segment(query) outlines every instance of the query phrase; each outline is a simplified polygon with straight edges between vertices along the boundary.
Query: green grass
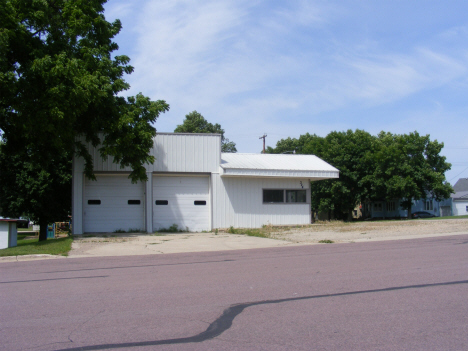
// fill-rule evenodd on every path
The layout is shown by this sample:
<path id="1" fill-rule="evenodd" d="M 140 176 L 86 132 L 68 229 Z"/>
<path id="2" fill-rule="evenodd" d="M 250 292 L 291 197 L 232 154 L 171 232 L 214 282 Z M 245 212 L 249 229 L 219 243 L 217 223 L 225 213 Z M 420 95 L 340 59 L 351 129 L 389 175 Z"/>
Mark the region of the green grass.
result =
<path id="1" fill-rule="evenodd" d="M 27 255 L 44 254 L 58 255 L 67 256 L 69 251 L 71 250 L 71 246 L 73 239 L 70 237 L 55 239 L 49 239 L 45 241 L 39 242 L 38 239 L 28 239 L 20 238 L 20 235 L 18 235 L 18 246 L 10 248 L 0 250 L 0 257 L 9 256 Z"/>
<path id="2" fill-rule="evenodd" d="M 267 227 L 248 229 L 250 228 L 235 228 L 231 226 L 227 231 L 229 233 L 234 234 L 238 234 L 256 237 L 269 238 L 270 236 L 269 234 L 271 230 L 269 229 L 272 229 Z"/>
<path id="3" fill-rule="evenodd" d="M 461 216 L 452 216 L 438 217 L 424 218 L 422 219 L 429 220 L 436 220 L 453 219 L 461 219 L 468 218 L 468 215 L 463 215 Z"/>
<path id="4" fill-rule="evenodd" d="M 31 233 L 24 234 L 19 232 L 17 233 L 17 237 L 18 243 L 20 240 L 24 240 L 27 237 L 31 237 L 35 235 L 31 235 Z"/>
<path id="5" fill-rule="evenodd" d="M 127 233 L 146 233 L 145 231 L 138 228 L 132 228 L 128 229 Z"/>
<path id="6" fill-rule="evenodd" d="M 323 240 L 318 241 L 318 243 L 325 243 L 327 244 L 334 243 L 334 241 L 327 239 Z"/>
<path id="7" fill-rule="evenodd" d="M 157 233 L 174 233 L 187 232 L 189 231 L 187 227 L 185 230 L 180 229 L 177 224 L 173 224 L 168 228 L 162 228 L 154 232 Z"/>

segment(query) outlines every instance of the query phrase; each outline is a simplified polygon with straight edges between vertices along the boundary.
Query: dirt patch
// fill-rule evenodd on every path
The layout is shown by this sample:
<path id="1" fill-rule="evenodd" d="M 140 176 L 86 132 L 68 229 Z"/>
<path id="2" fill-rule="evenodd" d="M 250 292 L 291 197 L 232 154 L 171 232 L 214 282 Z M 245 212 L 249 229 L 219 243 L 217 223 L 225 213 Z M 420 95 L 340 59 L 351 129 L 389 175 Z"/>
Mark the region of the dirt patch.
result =
<path id="1" fill-rule="evenodd" d="M 371 222 L 357 222 L 347 223 L 336 221 L 313 224 L 309 226 L 299 227 L 272 228 L 269 237 L 287 241 L 294 243 L 310 244 L 325 240 L 331 240 L 334 242 L 359 242 L 373 240 L 392 240 L 436 236 L 459 234 L 468 234 L 468 219 L 462 219 L 436 220 L 414 220 Z"/>

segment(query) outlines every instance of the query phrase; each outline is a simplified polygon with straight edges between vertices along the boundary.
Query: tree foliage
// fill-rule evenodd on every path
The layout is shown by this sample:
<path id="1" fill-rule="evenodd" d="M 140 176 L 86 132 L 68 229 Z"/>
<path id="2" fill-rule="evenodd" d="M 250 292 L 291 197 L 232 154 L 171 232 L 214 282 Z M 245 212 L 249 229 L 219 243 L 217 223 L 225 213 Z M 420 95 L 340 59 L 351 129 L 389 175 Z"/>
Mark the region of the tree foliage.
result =
<path id="1" fill-rule="evenodd" d="M 303 148 L 303 153 L 310 154 L 314 154 L 339 169 L 340 173 L 339 179 L 335 179 L 313 182 L 311 183 L 312 207 L 318 211 L 334 211 L 336 217 L 346 219 L 350 217 L 352 211 L 357 203 L 364 201 L 369 195 L 368 189 L 361 184 L 362 177 L 368 174 L 372 168 L 371 156 L 375 148 L 374 137 L 365 131 L 359 130 L 354 131 L 350 130 L 344 132 L 332 132 L 323 138 L 317 137 L 310 139 Z"/>
<path id="2" fill-rule="evenodd" d="M 345 132 L 331 132 L 325 137 L 307 134 L 301 135 L 299 139 L 289 138 L 280 140 L 275 148 L 269 148 L 269 153 L 279 153 L 294 150 L 298 153 L 307 154 L 314 154 L 339 169 L 340 173 L 339 179 L 330 179 L 311 183 L 311 203 L 314 210 L 327 212 L 334 211 L 336 217 L 345 219 L 350 217 L 350 213 L 356 205 L 367 200 L 397 199 L 403 199 L 410 216 L 412 200 L 432 196 L 439 200 L 450 196 L 452 189 L 445 179 L 445 172 L 450 169 L 450 165 L 440 153 L 443 147 L 442 143 L 431 141 L 429 135 L 421 136 L 416 132 L 403 135 L 381 132 L 377 137 L 361 130 L 349 130 Z"/>
<path id="3" fill-rule="evenodd" d="M 1 189 L 6 191 L 2 191 L 0 202 L 8 215 L 16 218 L 24 214 L 28 215 L 29 219 L 38 223 L 45 228 L 51 221 L 67 221 L 70 213 L 71 195 L 72 162 L 68 154 L 65 150 L 51 158 L 45 166 L 31 161 L 26 149 L 11 151 L 7 150 L 9 144 L 1 144 L 0 149 L 0 163 L 1 167 L 0 178 Z M 8 167 L 8 171 L 3 171 L 4 167 Z"/>
<path id="4" fill-rule="evenodd" d="M 450 196 L 453 191 L 452 186 L 445 180 L 445 172 L 450 170 L 451 165 L 446 162 L 446 157 L 439 155 L 444 145 L 436 140 L 431 141 L 429 135 L 421 136 L 417 132 L 401 135 L 381 132 L 377 138 L 378 144 L 378 149 L 373 155 L 373 172 L 363 178 L 362 183 L 372 189 L 372 197 L 376 199 L 393 199 L 397 198 L 405 200 L 403 204 L 408 211 L 408 218 L 410 218 L 412 201 L 429 196 L 433 197 L 439 201 Z"/>
<path id="5" fill-rule="evenodd" d="M 2 27 L 0 33 L 1 48 L 0 65 L 0 127 L 7 143 L 17 137 L 25 147 L 45 151 L 33 153 L 39 163 L 48 162 L 50 154 L 63 149 L 76 153 L 86 160 L 86 175 L 92 178 L 92 159 L 82 141 L 76 139 L 76 135 L 81 135 L 95 146 L 100 146 L 102 156 L 112 156 L 123 166 L 132 166 L 132 180 L 146 179 L 143 163 L 155 161 L 148 155 L 156 132 L 152 124 L 160 113 L 168 110 L 168 105 L 163 101 L 154 102 L 140 94 L 135 97 L 124 98 L 116 95 L 130 87 L 124 80 L 123 75 L 134 71 L 127 56 L 111 56 L 118 47 L 111 39 L 120 32 L 121 24 L 117 19 L 113 24 L 106 21 L 103 13 L 105 0 L 72 0 L 34 1 L 8 0 L 2 2 L 0 10 Z"/>
<path id="6" fill-rule="evenodd" d="M 196 111 L 192 111 L 192 112 L 186 115 L 184 120 L 182 124 L 177 126 L 174 131 L 178 133 L 208 133 L 221 134 L 222 152 L 231 153 L 237 152 L 236 145 L 235 143 L 224 137 L 225 130 L 222 129 L 220 124 L 213 124 L 207 121 L 201 114 Z"/>
<path id="7" fill-rule="evenodd" d="M 103 4 L 106 0 L 56 0 L 52 1 L 40 0 L 27 1 L 17 0 L 5 0 L 0 2 L 0 131 L 6 146 L 3 150 L 3 162 L 0 169 L 2 173 L 19 172 L 47 173 L 52 177 L 67 178 L 56 173 L 61 169 L 57 164 L 60 155 L 69 162 L 74 154 L 84 158 L 86 177 L 93 178 L 92 158 L 86 146 L 88 142 L 100 149 L 101 156 L 105 158 L 110 156 L 123 167 L 130 166 L 133 170 L 130 176 L 133 182 L 146 179 L 144 164 L 154 162 L 154 158 L 149 154 L 156 131 L 152 125 L 160 114 L 170 108 L 163 100 L 153 101 L 141 94 L 126 98 L 118 94 L 130 87 L 122 77 L 134 71 L 127 56 L 113 54 L 119 47 L 112 40 L 120 31 L 121 23 L 117 20 L 112 23 L 105 21 Z M 3 211 L 11 214 L 21 212 L 36 216 L 38 207 L 26 200 L 29 189 L 26 184 L 17 182 L 17 189 L 1 184 L 2 194 L 11 194 L 15 192 L 24 198 L 21 206 L 2 201 Z M 28 171 L 9 166 L 12 160 L 22 160 Z M 45 206 L 51 199 L 36 197 Z"/>

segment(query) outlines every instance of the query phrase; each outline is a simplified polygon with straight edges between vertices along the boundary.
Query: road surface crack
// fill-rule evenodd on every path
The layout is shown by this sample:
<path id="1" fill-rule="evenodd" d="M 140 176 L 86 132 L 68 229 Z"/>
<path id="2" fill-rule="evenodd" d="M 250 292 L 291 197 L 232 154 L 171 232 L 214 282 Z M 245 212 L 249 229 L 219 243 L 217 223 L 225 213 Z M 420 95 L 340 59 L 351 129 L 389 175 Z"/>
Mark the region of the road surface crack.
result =
<path id="1" fill-rule="evenodd" d="M 99 315 L 105 312 L 105 310 L 102 310 L 100 311 L 82 323 L 77 327 L 70 332 L 68 336 L 68 340 L 72 343 L 73 343 L 72 336 L 72 334 L 79 330 L 86 324 L 95 318 Z"/>
<path id="2" fill-rule="evenodd" d="M 424 284 L 394 287 L 356 291 L 317 295 L 268 300 L 234 304 L 227 308 L 223 312 L 216 320 L 211 323 L 205 331 L 195 335 L 186 337 L 160 340 L 137 342 L 109 344 L 94 345 L 65 349 L 69 351 L 88 350 L 101 350 L 123 348 L 141 347 L 148 346 L 196 343 L 203 342 L 217 337 L 229 329 L 230 329 L 235 318 L 243 312 L 246 308 L 256 306 L 298 301 L 326 298 L 348 296 L 375 293 L 380 293 L 392 291 L 411 289 L 418 289 L 445 286 L 453 285 L 468 284 L 468 279 L 461 281 L 457 281 L 438 283 Z M 66 351 L 64 349 L 57 351 Z"/>

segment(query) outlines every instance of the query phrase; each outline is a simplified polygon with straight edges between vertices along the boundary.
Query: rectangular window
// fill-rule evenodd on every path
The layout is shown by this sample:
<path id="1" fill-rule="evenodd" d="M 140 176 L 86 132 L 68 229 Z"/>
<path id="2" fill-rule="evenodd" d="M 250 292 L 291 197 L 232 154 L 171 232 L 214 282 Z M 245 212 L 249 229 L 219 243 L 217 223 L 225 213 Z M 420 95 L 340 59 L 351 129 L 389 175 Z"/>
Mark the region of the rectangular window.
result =
<path id="1" fill-rule="evenodd" d="M 468 212 L 468 206 L 466 206 L 466 212 Z"/>
<path id="2" fill-rule="evenodd" d="M 168 205 L 168 200 L 156 200 L 155 204 L 158 205 Z"/>
<path id="3" fill-rule="evenodd" d="M 433 210 L 433 204 L 432 200 L 428 200 L 430 201 L 426 201 L 425 204 L 425 209 L 426 211 L 430 211 Z"/>
<path id="4" fill-rule="evenodd" d="M 380 203 L 374 203 L 374 211 L 380 212 L 381 210 L 382 212 L 382 203 L 378 202 Z"/>
<path id="5" fill-rule="evenodd" d="M 395 211 L 396 208 L 395 203 L 396 202 L 387 202 L 386 206 L 386 210 L 389 211 Z"/>
<path id="6" fill-rule="evenodd" d="M 88 205 L 99 205 L 101 204 L 101 200 L 88 200 Z"/>
<path id="7" fill-rule="evenodd" d="M 306 203 L 306 191 L 304 190 L 286 190 L 286 202 L 291 203 Z"/>
<path id="8" fill-rule="evenodd" d="M 206 205 L 206 201 L 196 200 L 195 202 L 194 200 L 194 205 Z"/>
<path id="9" fill-rule="evenodd" d="M 264 189 L 263 192 L 263 203 L 284 203 L 284 190 L 268 190 Z"/>
<path id="10" fill-rule="evenodd" d="M 140 205 L 140 200 L 128 200 L 128 205 Z"/>

